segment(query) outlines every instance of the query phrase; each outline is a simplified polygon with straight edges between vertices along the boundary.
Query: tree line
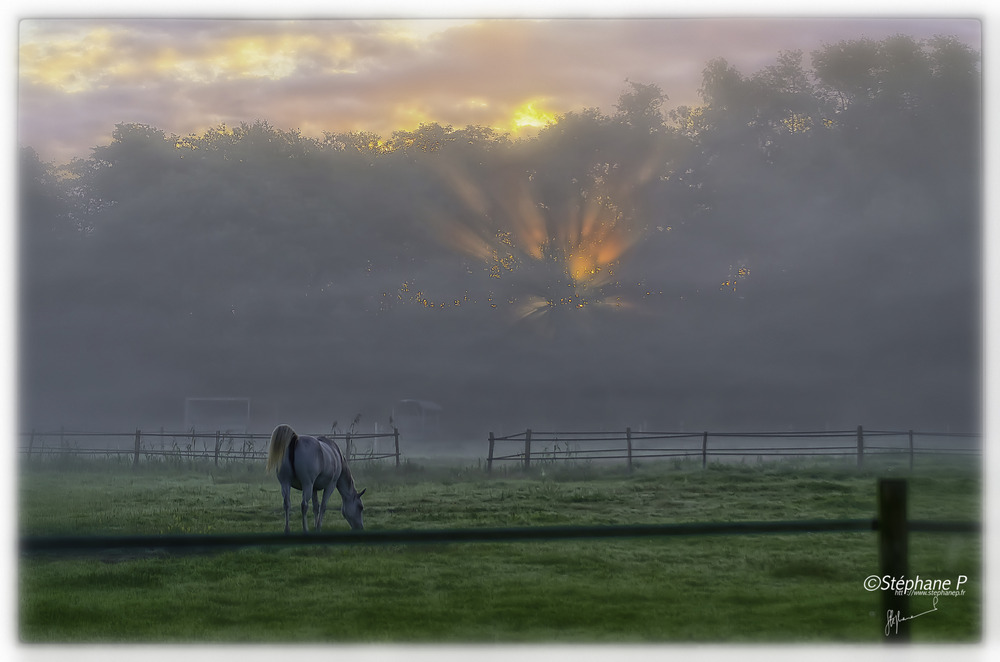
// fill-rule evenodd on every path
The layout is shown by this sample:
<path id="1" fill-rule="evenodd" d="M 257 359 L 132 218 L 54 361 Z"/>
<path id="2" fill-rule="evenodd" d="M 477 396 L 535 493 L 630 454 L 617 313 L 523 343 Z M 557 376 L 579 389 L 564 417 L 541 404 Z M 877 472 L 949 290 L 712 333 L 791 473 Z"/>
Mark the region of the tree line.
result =
<path id="1" fill-rule="evenodd" d="M 702 372 L 727 375 L 722 397 L 734 417 L 765 414 L 779 393 L 796 393 L 794 370 L 823 370 L 832 362 L 831 386 L 802 410 L 820 412 L 833 392 L 860 377 L 874 383 L 882 409 L 903 411 L 919 400 L 944 417 L 969 417 L 978 341 L 981 85 L 979 54 L 950 36 L 921 41 L 901 35 L 883 40 L 858 39 L 825 46 L 806 57 L 799 51 L 778 53 L 774 64 L 746 75 L 721 58 L 706 63 L 698 106 L 669 107 L 668 90 L 628 80 L 613 111 L 590 108 L 568 112 L 530 138 L 518 139 L 489 127 L 428 124 L 386 137 L 369 132 L 328 132 L 318 139 L 259 120 L 182 137 L 143 124 L 117 124 L 110 142 L 67 164 L 44 163 L 29 145 L 20 154 L 22 393 L 28 419 L 115 410 L 164 417 L 184 396 L 238 393 L 313 410 L 347 399 L 361 409 L 407 394 L 427 393 L 460 404 L 470 417 L 497 417 L 505 406 L 537 407 L 538 394 L 568 380 L 567 408 L 600 401 L 610 410 L 668 397 L 707 417 L 723 408 L 695 395 L 711 381 Z M 509 396 L 520 372 L 534 367 L 549 375 Z M 471 378 L 490 396 L 465 403 L 463 381 Z M 646 375 L 649 358 L 671 368 L 667 381 Z M 871 394 L 844 403 L 853 423 Z M 746 384 L 763 373 L 772 390 L 751 394 Z M 940 393 L 931 376 L 948 380 L 949 392 Z"/>

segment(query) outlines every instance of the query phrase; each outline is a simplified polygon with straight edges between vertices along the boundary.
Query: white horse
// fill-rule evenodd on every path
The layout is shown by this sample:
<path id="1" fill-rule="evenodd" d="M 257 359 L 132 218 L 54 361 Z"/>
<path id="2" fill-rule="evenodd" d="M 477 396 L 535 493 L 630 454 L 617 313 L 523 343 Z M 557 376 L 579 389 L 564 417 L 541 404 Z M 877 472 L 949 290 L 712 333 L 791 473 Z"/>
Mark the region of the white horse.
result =
<path id="1" fill-rule="evenodd" d="M 282 493 L 285 519 L 285 533 L 289 534 L 289 519 L 290 491 L 292 487 L 302 491 L 301 510 L 303 533 L 309 532 L 306 519 L 310 494 L 312 498 L 315 530 L 320 529 L 327 504 L 333 485 L 340 492 L 342 500 L 341 512 L 352 529 L 363 529 L 363 506 L 361 498 L 365 491 L 358 492 L 346 461 L 336 443 L 329 438 L 298 435 L 289 425 L 279 425 L 273 431 L 270 440 L 266 471 L 276 470 Z M 317 495 L 322 489 L 323 494 L 321 503 Z"/>

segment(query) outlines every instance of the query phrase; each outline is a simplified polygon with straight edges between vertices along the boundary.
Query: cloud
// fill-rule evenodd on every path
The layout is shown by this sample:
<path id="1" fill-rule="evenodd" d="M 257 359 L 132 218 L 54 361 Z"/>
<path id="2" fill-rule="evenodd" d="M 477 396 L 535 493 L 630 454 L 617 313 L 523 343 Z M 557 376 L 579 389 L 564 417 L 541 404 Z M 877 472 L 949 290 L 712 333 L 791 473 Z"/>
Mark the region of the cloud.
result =
<path id="1" fill-rule="evenodd" d="M 35 147 L 44 158 L 63 161 L 107 140 L 116 122 L 143 122 L 182 136 L 220 124 L 263 119 L 282 129 L 301 128 L 318 137 L 325 131 L 371 130 L 387 136 L 397 129 L 415 129 L 422 121 L 456 125 L 483 124 L 510 131 L 516 114 L 533 102 L 536 111 L 553 114 L 597 107 L 609 113 L 628 80 L 657 84 L 670 97 L 670 106 L 698 104 L 702 70 L 710 59 L 723 56 L 747 75 L 772 62 L 782 50 L 812 51 L 823 44 L 866 36 L 877 39 L 900 31 L 922 38 L 941 33 L 957 35 L 979 49 L 978 20 L 896 19 L 681 19 L 420 21 L 135 19 L 131 20 L 22 20 L 20 35 L 20 143 Z"/>

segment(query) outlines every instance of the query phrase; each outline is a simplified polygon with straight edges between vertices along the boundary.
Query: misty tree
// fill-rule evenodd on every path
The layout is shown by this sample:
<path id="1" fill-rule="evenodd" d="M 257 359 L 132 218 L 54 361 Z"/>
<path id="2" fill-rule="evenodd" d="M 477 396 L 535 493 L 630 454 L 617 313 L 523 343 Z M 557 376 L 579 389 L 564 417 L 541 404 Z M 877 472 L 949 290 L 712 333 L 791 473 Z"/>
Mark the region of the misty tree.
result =
<path id="1" fill-rule="evenodd" d="M 945 154 L 960 159 L 979 144 L 981 84 L 978 67 L 978 54 L 956 40 L 942 37 L 923 43 L 901 35 L 879 42 L 865 39 L 829 46 L 814 53 L 813 57 L 819 92 L 833 107 L 838 138 L 846 143 L 851 150 L 880 165 L 889 172 L 911 169 L 915 158 L 920 165 L 916 171 L 930 173 L 932 178 L 945 176 L 958 164 L 939 157 Z M 946 169 L 933 169 L 936 162 Z M 962 168 L 968 174 L 967 161 Z"/>
<path id="2" fill-rule="evenodd" d="M 42 162 L 33 148 L 25 147 L 19 151 L 18 208 L 21 220 L 19 236 L 21 256 L 21 297 L 23 303 L 30 304 L 69 299 L 76 293 L 73 287 L 78 274 L 87 267 L 84 254 L 88 234 L 92 230 L 87 215 L 82 213 L 77 201 L 72 181 L 61 176 L 54 164 Z M 28 318 L 21 321 L 29 328 L 37 326 L 41 321 L 34 314 L 45 315 L 51 308 L 26 305 L 22 309 Z"/>
<path id="3" fill-rule="evenodd" d="M 644 84 L 632 81 L 627 81 L 631 89 L 621 94 L 615 107 L 617 111 L 615 118 L 625 125 L 652 133 L 662 131 L 664 127 L 664 118 L 662 110 L 662 104 L 669 99 L 658 85 Z"/>
<path id="4" fill-rule="evenodd" d="M 349 132 L 324 132 L 323 145 L 337 151 L 351 151 L 372 157 L 382 154 L 391 149 L 388 143 L 384 141 L 378 133 L 370 131 L 353 131 Z"/>
<path id="5" fill-rule="evenodd" d="M 54 164 L 42 162 L 33 148 L 23 146 L 19 152 L 18 172 L 19 176 L 18 207 L 24 222 L 21 228 L 21 239 L 30 245 L 38 245 L 40 251 L 51 250 L 53 245 L 64 240 L 71 239 L 88 230 L 83 217 L 75 207 L 71 185 L 60 176 Z"/>

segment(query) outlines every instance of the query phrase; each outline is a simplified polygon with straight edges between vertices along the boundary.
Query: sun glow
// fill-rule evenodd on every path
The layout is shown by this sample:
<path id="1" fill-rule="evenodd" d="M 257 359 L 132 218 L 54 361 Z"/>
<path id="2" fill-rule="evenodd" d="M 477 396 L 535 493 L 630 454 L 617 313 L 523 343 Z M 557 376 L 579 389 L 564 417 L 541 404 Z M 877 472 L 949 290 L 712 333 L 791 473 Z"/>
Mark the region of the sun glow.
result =
<path id="1" fill-rule="evenodd" d="M 514 110 L 512 119 L 510 123 L 510 128 L 516 133 L 528 129 L 540 129 L 545 127 L 558 121 L 559 117 L 557 113 L 545 110 L 540 106 L 546 101 L 543 99 L 528 100 Z"/>

